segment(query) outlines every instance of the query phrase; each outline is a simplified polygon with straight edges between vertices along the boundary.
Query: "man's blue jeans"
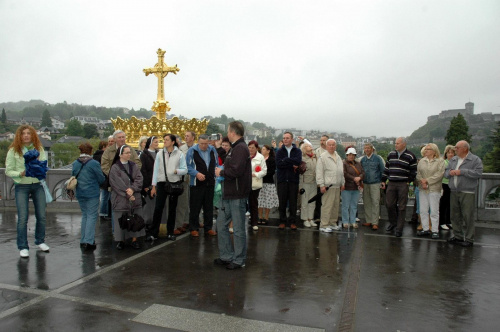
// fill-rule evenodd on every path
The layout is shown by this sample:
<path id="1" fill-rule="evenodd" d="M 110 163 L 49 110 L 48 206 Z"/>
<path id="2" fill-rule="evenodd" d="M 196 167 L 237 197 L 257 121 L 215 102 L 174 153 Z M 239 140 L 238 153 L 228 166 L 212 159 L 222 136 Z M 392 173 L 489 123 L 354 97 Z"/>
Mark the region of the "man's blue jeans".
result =
<path id="1" fill-rule="evenodd" d="M 81 238 L 80 243 L 94 244 L 95 240 L 95 230 L 96 224 L 98 217 L 99 201 L 99 197 L 92 198 L 82 198 L 78 199 L 82 214 L 81 227 Z"/>
<path id="2" fill-rule="evenodd" d="M 245 219 L 246 205 L 246 198 L 241 199 L 221 200 L 217 221 L 218 243 L 220 259 L 225 261 L 232 262 L 239 265 L 244 265 L 246 260 L 247 250 Z M 232 219 L 234 232 L 233 234 L 234 248 L 233 248 L 229 231 L 229 224 Z"/>
<path id="3" fill-rule="evenodd" d="M 45 191 L 40 183 L 35 183 L 31 184 L 15 184 L 15 194 L 18 217 L 17 230 L 17 245 L 19 250 L 29 249 L 27 237 L 27 228 L 29 213 L 29 196 L 31 196 L 35 209 L 36 224 L 35 231 L 35 244 L 38 245 L 44 243 L 46 218 L 46 202 Z"/>
<path id="4" fill-rule="evenodd" d="M 109 208 L 108 208 L 110 196 L 110 192 L 106 189 L 100 189 L 101 200 L 100 207 L 100 216 L 102 216 L 107 217 L 109 214 Z"/>
<path id="5" fill-rule="evenodd" d="M 356 221 L 356 215 L 358 202 L 360 193 L 359 190 L 343 190 L 341 194 L 342 200 L 342 222 L 345 224 L 349 224 L 353 225 Z"/>

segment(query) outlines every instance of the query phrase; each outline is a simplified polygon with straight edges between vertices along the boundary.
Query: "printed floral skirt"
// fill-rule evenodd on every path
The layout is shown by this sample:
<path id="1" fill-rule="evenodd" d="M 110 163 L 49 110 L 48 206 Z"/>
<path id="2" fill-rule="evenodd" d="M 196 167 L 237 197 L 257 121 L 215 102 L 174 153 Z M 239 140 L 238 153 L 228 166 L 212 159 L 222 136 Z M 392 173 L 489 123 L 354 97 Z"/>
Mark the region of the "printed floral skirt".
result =
<path id="1" fill-rule="evenodd" d="M 258 200 L 258 207 L 261 208 L 266 208 L 270 209 L 279 206 L 279 202 L 277 194 L 277 191 L 274 183 L 264 183 L 259 195 Z"/>

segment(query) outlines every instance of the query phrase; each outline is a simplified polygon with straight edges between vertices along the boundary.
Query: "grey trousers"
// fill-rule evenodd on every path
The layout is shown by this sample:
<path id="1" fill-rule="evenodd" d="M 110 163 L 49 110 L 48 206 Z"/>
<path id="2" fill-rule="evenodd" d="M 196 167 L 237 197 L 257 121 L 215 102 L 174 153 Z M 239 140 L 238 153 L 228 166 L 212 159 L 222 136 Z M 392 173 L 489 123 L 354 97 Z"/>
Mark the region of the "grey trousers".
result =
<path id="1" fill-rule="evenodd" d="M 451 192 L 450 199 L 451 223 L 452 221 L 453 232 L 454 236 L 459 239 L 463 239 L 470 242 L 474 242 L 475 228 L 474 212 L 475 206 L 475 194 L 458 192 Z"/>
<path id="2" fill-rule="evenodd" d="M 374 184 L 364 184 L 363 199 L 365 216 L 365 220 L 367 223 L 371 223 L 377 226 L 379 222 L 380 210 L 380 183 L 376 183 Z"/>

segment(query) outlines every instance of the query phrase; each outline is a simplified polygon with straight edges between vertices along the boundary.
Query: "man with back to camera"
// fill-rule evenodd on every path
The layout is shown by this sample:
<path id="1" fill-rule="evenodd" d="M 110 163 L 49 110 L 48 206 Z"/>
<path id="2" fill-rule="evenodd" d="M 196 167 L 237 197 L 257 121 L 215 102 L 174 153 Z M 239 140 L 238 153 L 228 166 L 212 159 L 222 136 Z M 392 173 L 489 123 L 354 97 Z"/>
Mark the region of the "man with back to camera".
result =
<path id="1" fill-rule="evenodd" d="M 222 184 L 222 199 L 220 203 L 220 208 L 216 225 L 218 238 L 219 258 L 214 259 L 214 264 L 224 266 L 228 269 L 232 270 L 241 268 L 245 266 L 247 251 L 245 219 L 246 203 L 251 190 L 251 184 L 252 180 L 251 171 L 251 162 L 249 149 L 244 140 L 244 126 L 238 121 L 234 121 L 228 124 L 228 138 L 231 143 L 231 148 L 226 157 L 224 165 L 224 169 L 217 167 L 215 170 L 215 175 L 224 177 Z M 231 239 L 229 229 L 229 224 L 232 220 L 234 230 L 233 237 L 234 247 Z"/>
<path id="2" fill-rule="evenodd" d="M 445 172 L 445 177 L 449 179 L 451 220 L 453 229 L 453 237 L 447 240 L 449 243 L 458 244 L 464 247 L 472 247 L 474 242 L 475 228 L 474 212 L 476 199 L 475 194 L 479 178 L 481 178 L 483 170 L 483 165 L 481 159 L 470 152 L 470 147 L 469 143 L 463 140 L 456 143 L 455 147 L 456 155 L 450 160 Z"/>
<path id="3" fill-rule="evenodd" d="M 277 188 L 279 203 L 279 216 L 280 220 L 279 229 L 284 230 L 287 224 L 288 224 L 291 230 L 296 230 L 298 189 L 299 181 L 299 173 L 296 171 L 302 160 L 302 151 L 292 143 L 293 139 L 293 135 L 290 131 L 283 134 L 283 146 L 279 148 L 276 154 L 277 176 Z M 287 204 L 288 206 L 289 214 L 288 219 L 286 214 Z"/>
<path id="4" fill-rule="evenodd" d="M 407 142 L 405 138 L 399 136 L 395 143 L 395 150 L 390 152 L 387 159 L 381 181 L 381 188 L 384 189 L 387 187 L 386 196 L 386 205 L 389 217 L 389 224 L 386 228 L 386 232 L 391 233 L 394 229 L 396 237 L 401 237 L 405 221 L 406 213 L 406 207 L 408 199 L 409 184 L 415 180 L 417 171 L 417 159 L 415 155 L 406 148 Z M 386 180 L 389 180 L 388 184 L 386 186 Z"/>

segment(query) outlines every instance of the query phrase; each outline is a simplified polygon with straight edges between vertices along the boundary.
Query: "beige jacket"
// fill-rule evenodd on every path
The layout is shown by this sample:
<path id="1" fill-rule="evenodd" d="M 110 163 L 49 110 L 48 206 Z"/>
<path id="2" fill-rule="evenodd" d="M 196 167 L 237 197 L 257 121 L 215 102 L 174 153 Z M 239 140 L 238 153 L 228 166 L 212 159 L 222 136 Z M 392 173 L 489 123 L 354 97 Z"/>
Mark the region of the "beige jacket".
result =
<path id="1" fill-rule="evenodd" d="M 441 192 L 442 188 L 442 180 L 444 175 L 445 169 L 445 161 L 441 158 L 435 158 L 430 161 L 427 157 L 423 157 L 419 162 L 417 166 L 417 172 L 416 181 L 417 179 L 419 189 L 428 192 Z M 423 189 L 421 181 L 423 179 L 427 180 L 428 184 L 428 189 Z"/>
<path id="2" fill-rule="evenodd" d="M 317 162 L 316 173 L 316 181 L 319 187 L 328 186 L 332 185 L 333 188 L 339 188 L 343 186 L 345 182 L 344 173 L 343 161 L 336 151 L 331 155 L 328 151 L 323 153 L 320 157 Z"/>
<path id="3" fill-rule="evenodd" d="M 315 154 L 314 154 L 312 158 L 303 153 L 302 155 L 302 159 L 306 164 L 306 172 L 300 176 L 299 181 L 300 179 L 300 183 L 316 183 L 316 176 L 317 158 Z"/>

